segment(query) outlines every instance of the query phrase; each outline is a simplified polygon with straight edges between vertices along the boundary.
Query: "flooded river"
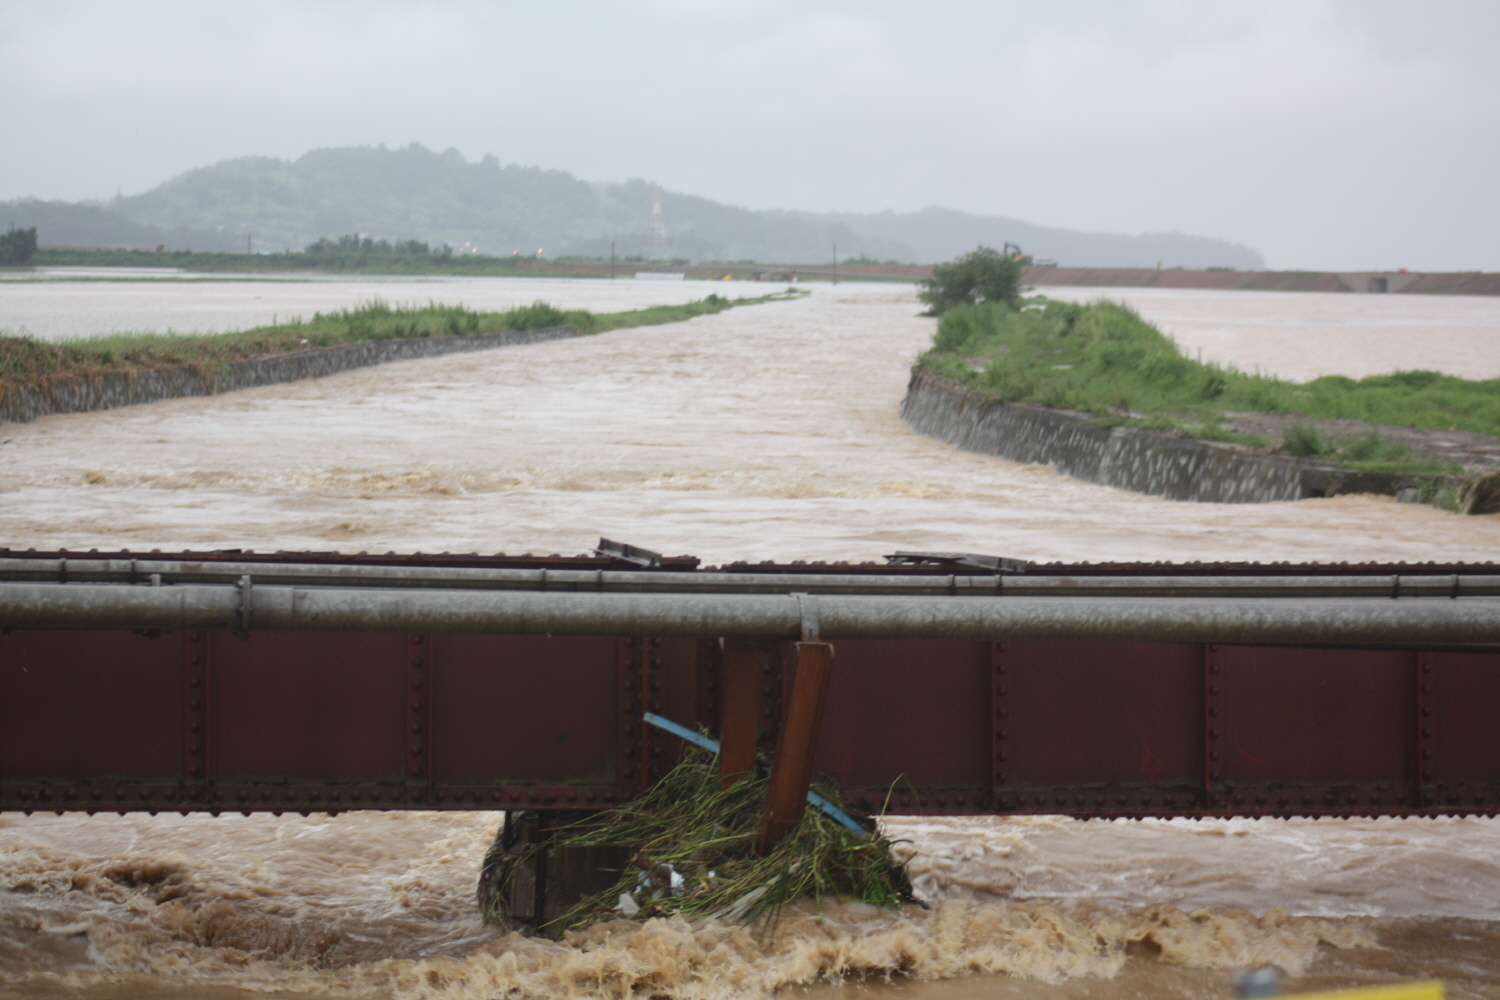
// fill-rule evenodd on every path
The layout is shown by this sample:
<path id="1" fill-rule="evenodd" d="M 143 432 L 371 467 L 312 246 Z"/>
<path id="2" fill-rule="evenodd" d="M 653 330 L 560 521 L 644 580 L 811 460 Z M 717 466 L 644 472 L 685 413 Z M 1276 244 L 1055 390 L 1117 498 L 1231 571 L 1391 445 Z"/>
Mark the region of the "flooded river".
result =
<path id="1" fill-rule="evenodd" d="M 1045 469 L 959 452 L 910 432 L 896 415 L 911 360 L 933 333 L 906 285 L 823 285 L 803 300 L 738 309 L 676 325 L 389 365 L 307 382 L 0 427 L 0 544 L 18 546 L 584 552 L 601 534 L 671 553 L 728 559 L 876 559 L 895 549 L 966 550 L 1034 559 L 1483 560 L 1500 553 L 1500 517 L 1466 518 L 1368 496 L 1240 506 L 1173 503 L 1073 481 Z M 1285 967 L 1296 989 L 1441 975 L 1456 997 L 1500 997 L 1500 825 L 1488 820 L 1123 822 L 1028 819 L 892 819 L 928 909 L 892 914 L 848 905 L 794 916 L 768 942 L 717 924 L 603 925 L 565 946 L 499 935 L 478 925 L 470 899 L 476 868 L 499 814 L 351 814 L 334 817 L 0 816 L 0 996 L 241 997 L 244 991 L 371 997 L 755 997 L 807 988 L 823 1000 L 894 995 L 918 999 L 1230 996 L 1228 970 L 1269 960 Z M 1428 366 L 1476 378 L 1496 376 L 1500 301 L 1436 298 L 1113 290 L 1206 357 L 1293 376 Z M 606 310 L 697 297 L 724 286 L 635 282 L 474 282 L 396 293 L 388 282 L 0 283 L 0 327 L 63 336 L 141 327 L 145 294 L 180 328 L 217 328 L 197 310 L 213 295 L 260 294 L 233 325 L 361 301 L 458 301 L 488 309 L 535 299 Z"/>

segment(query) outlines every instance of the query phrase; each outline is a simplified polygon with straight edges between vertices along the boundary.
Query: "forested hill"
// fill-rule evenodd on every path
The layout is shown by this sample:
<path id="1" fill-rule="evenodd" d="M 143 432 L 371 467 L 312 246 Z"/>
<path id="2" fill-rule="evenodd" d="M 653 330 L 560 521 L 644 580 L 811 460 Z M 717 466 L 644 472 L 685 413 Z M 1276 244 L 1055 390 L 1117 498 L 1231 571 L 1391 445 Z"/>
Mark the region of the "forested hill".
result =
<path id="1" fill-rule="evenodd" d="M 399 149 L 360 147 L 313 150 L 294 161 L 249 156 L 190 171 L 140 195 L 114 198 L 105 208 L 21 200 L 0 206 L 20 226 L 37 226 L 42 245 L 166 245 L 187 250 L 242 249 L 248 236 L 256 250 L 278 251 L 349 233 L 475 248 L 488 255 L 543 251 L 547 257 L 608 255 L 612 241 L 619 256 L 802 263 L 827 262 L 835 242 L 841 256 L 928 263 L 949 258 L 980 244 L 1018 243 L 1028 252 L 1068 264 L 1102 266 L 1228 266 L 1250 270 L 1263 266 L 1260 256 L 1248 248 L 1205 237 L 1087 234 L 938 209 L 870 215 L 753 211 L 670 190 L 661 192 L 666 236 L 659 244 L 652 240 L 650 218 L 655 185 L 639 179 L 619 184 L 591 184 L 562 171 L 502 164 L 492 155 L 471 163 L 454 149 L 439 154 L 415 144 Z"/>

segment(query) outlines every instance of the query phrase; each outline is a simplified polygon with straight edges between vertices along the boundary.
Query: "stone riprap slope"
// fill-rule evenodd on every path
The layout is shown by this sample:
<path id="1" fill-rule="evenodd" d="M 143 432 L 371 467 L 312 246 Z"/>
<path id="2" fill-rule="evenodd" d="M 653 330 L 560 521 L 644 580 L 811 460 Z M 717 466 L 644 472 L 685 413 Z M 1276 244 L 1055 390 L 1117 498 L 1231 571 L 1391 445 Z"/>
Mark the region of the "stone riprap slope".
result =
<path id="1" fill-rule="evenodd" d="M 569 338 L 575 335 L 571 327 L 559 326 L 521 331 L 501 331 L 471 335 L 389 339 L 321 348 L 275 357 L 228 363 L 213 371 L 185 365 L 159 370 L 99 373 L 58 378 L 41 385 L 0 384 L 0 423 L 25 423 L 50 414 L 87 412 L 181 397 L 210 395 L 240 389 L 321 377 L 348 370 L 402 360 Z"/>
<path id="2" fill-rule="evenodd" d="M 1001 402 L 967 386 L 922 368 L 914 369 L 900 414 L 914 430 L 963 449 L 1023 463 L 1046 465 L 1074 478 L 1170 499 L 1218 503 L 1260 503 L 1347 494 L 1413 495 L 1434 478 L 1429 475 L 1356 471 L 1305 459 L 1259 454 L 1242 447 L 1136 428 L 1103 425 L 1092 415 L 1030 404 Z"/>

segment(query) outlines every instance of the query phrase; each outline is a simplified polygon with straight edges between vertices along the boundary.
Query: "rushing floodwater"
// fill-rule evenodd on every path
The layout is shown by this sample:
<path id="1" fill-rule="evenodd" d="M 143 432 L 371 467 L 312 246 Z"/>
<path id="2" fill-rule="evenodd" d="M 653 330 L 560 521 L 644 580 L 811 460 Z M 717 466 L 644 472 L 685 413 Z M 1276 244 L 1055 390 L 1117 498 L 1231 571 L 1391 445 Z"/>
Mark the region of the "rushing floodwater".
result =
<path id="1" fill-rule="evenodd" d="M 1076 482 L 1049 471 L 956 451 L 910 432 L 896 415 L 910 361 L 932 334 L 907 286 L 818 286 L 807 300 L 741 309 L 672 326 L 384 366 L 309 382 L 0 427 L 0 544 L 24 547 L 234 547 L 582 552 L 601 534 L 704 559 L 875 559 L 898 548 L 981 551 L 1033 559 L 1493 559 L 1500 546 L 1500 517 L 1464 518 L 1369 496 L 1245 506 L 1177 504 Z M 667 923 L 599 926 L 568 946 L 498 935 L 478 925 L 471 900 L 476 868 L 499 814 L 353 814 L 329 817 L 0 816 L 0 996 L 239 997 L 242 990 L 380 997 L 755 996 L 811 984 L 822 1000 L 891 993 L 916 999 L 1228 996 L 1228 969 L 1274 960 L 1306 988 L 1441 975 L 1455 997 L 1500 997 L 1500 825 L 1487 820 L 1387 821 L 1078 822 L 1056 818 L 892 820 L 891 833 L 908 840 L 915 883 L 934 909 L 892 915 L 847 905 L 789 920 L 764 944 L 733 928 Z M 1300 376 L 1427 366 L 1477 378 L 1496 376 L 1497 300 L 1113 290 L 1208 358 Z M 148 325 L 209 329 L 383 298 L 497 308 L 537 299 L 607 310 L 701 296 L 720 287 L 633 282 L 0 283 L 0 326 L 59 337 Z"/>

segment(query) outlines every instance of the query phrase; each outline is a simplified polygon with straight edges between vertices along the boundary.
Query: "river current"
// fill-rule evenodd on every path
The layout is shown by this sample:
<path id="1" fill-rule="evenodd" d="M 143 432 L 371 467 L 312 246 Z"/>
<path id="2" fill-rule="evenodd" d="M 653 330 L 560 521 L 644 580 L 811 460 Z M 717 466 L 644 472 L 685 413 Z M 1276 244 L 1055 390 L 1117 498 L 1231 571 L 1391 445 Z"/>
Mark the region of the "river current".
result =
<path id="1" fill-rule="evenodd" d="M 668 326 L 382 366 L 306 382 L 0 427 L 0 546 L 583 552 L 601 535 L 713 563 L 736 559 L 876 560 L 895 549 L 978 551 L 1029 559 L 1488 560 L 1500 549 L 1500 517 L 1467 518 L 1369 496 L 1258 505 L 1179 504 L 1073 481 L 1050 470 L 957 451 L 909 431 L 896 414 L 911 362 L 933 332 L 908 285 L 816 285 L 807 299 L 737 309 Z M 1230 996 L 1229 970 L 1275 961 L 1298 990 L 1439 975 L 1455 997 L 1500 997 L 1500 824 L 1485 819 L 1338 821 L 1082 822 L 1065 819 L 889 819 L 929 909 L 891 914 L 848 905 L 794 914 L 765 942 L 735 927 L 666 922 L 600 925 L 564 945 L 498 934 L 478 924 L 471 899 L 476 868 L 500 814 L 349 813 L 338 816 L 0 816 L 0 996 L 243 998 L 248 992 L 373 997 L 759 996 L 808 990 L 823 1000 L 890 994 L 915 999 Z M 1427 367 L 1476 378 L 1500 375 L 1500 301 L 1482 299 L 1067 289 L 1060 295 L 1125 299 L 1203 357 L 1299 378 Z M 454 282 L 0 282 L 0 328 L 60 337 L 141 328 L 220 329 L 367 301 L 456 301 L 487 309 L 542 300 L 608 310 L 745 290 L 744 284 L 489 280 Z"/>

